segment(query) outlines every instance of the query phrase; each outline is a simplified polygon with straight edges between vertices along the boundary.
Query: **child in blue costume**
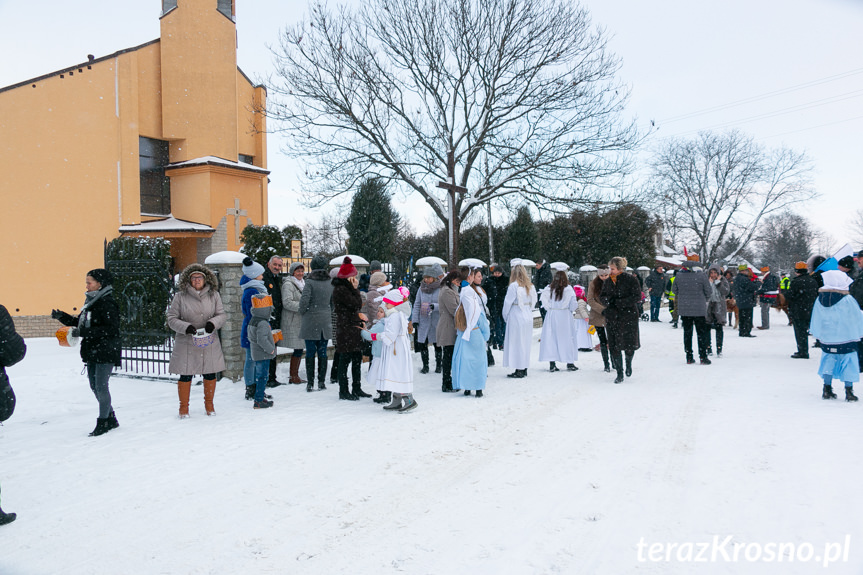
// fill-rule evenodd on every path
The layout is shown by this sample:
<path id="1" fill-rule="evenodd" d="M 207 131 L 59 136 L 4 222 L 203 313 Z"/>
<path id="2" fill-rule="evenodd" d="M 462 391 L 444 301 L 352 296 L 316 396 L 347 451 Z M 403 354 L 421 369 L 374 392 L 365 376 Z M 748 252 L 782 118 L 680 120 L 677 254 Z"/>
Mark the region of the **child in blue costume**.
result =
<path id="1" fill-rule="evenodd" d="M 852 297 L 848 296 L 848 287 L 853 280 L 840 270 L 829 270 L 822 273 L 824 285 L 819 290 L 819 295 L 813 310 L 810 327 L 810 333 L 821 342 L 822 357 L 818 371 L 824 381 L 822 399 L 833 399 L 837 397 L 832 388 L 833 377 L 845 382 L 846 401 L 858 401 L 853 392 L 853 383 L 859 381 L 859 360 L 857 354 L 857 344 L 863 337 L 863 311 Z"/>
<path id="2" fill-rule="evenodd" d="M 491 335 L 485 311 L 485 293 L 480 286 L 482 279 L 481 269 L 477 267 L 467 267 L 462 276 L 466 279 L 462 281 L 460 295 L 460 306 L 456 313 L 457 336 L 452 361 L 452 378 L 454 390 L 463 389 L 466 396 L 471 395 L 471 391 L 476 390 L 476 397 L 483 397 L 487 376 L 488 364 L 486 350 L 486 343 Z"/>

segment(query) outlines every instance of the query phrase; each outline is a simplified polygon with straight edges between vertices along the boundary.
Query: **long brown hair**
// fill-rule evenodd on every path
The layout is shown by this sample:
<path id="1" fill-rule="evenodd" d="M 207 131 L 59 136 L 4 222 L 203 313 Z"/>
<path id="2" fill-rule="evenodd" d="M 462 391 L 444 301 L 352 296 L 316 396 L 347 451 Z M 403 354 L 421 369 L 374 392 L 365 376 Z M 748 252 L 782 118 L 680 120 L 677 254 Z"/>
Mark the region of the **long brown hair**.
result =
<path id="1" fill-rule="evenodd" d="M 549 288 L 553 296 L 553 300 L 557 301 L 561 300 L 565 289 L 570 285 L 565 271 L 557 271 Z"/>

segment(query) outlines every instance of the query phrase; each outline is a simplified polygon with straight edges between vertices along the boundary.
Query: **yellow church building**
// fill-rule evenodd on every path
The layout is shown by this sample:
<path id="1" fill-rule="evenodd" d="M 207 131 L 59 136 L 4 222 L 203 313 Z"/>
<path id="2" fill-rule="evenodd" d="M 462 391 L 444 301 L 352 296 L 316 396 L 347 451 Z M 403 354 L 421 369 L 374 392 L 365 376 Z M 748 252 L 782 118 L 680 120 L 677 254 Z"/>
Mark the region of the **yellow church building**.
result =
<path id="1" fill-rule="evenodd" d="M 163 237 L 171 242 L 175 272 L 218 251 L 240 249 L 240 233 L 247 224 L 267 224 L 267 178 L 265 109 L 266 89 L 253 83 L 237 66 L 237 42 L 234 0 L 162 0 L 159 39 L 41 76 L 0 89 L 0 183 L 4 206 L 0 237 L 0 302 L 11 312 L 22 335 L 50 335 L 58 324 L 50 319 L 51 308 L 74 310 L 82 305 L 86 271 L 103 266 L 103 243 L 121 235 Z"/>

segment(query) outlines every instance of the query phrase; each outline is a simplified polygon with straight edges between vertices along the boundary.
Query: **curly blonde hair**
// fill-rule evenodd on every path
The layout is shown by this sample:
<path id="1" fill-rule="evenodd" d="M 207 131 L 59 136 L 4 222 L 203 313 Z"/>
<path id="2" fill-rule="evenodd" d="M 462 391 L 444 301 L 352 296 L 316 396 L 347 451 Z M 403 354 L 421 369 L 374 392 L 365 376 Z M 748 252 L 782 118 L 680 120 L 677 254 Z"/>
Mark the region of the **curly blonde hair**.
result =
<path id="1" fill-rule="evenodd" d="M 628 264 L 627 259 L 624 257 L 617 256 L 619 257 L 613 257 L 609 262 L 609 266 L 613 266 L 621 271 L 625 271 Z"/>

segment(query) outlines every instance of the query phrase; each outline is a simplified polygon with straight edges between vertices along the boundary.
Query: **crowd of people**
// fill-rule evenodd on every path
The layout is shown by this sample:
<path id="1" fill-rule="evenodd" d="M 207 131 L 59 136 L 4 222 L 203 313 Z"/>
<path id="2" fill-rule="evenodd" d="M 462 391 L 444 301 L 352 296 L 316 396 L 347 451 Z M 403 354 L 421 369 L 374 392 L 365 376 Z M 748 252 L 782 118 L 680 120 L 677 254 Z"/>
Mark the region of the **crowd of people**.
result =
<path id="1" fill-rule="evenodd" d="M 833 380 L 843 381 L 846 401 L 857 401 L 852 385 L 860 379 L 863 350 L 863 251 L 838 259 L 815 256 L 795 264 L 795 278 L 779 277 L 766 265 L 759 274 L 746 264 L 728 270 L 712 264 L 706 271 L 696 256 L 669 274 L 658 264 L 644 281 L 628 270 L 626 258 L 616 257 L 597 268 L 597 275 L 584 289 L 565 263 L 540 261 L 532 278 L 522 259 L 511 260 L 509 277 L 501 264 L 491 264 L 489 277 L 483 277 L 484 262 L 464 259 L 460 268 L 447 272 L 438 264 L 425 267 L 413 288 L 392 285 L 376 260 L 362 279 L 349 257 L 331 271 L 324 256 L 312 257 L 309 272 L 297 261 L 282 275 L 283 260 L 275 256 L 264 266 L 247 257 L 243 261 L 240 346 L 247 351 L 243 374 L 247 398 L 256 410 L 274 406 L 266 387 L 278 386 L 275 360 L 280 346 L 291 351 L 289 384 L 305 384 L 308 392 L 326 390 L 327 379 L 339 386 L 339 400 L 355 401 L 372 396 L 363 390 L 363 363 L 369 363 L 365 378 L 386 411 L 406 412 L 418 407 L 414 396 L 414 353 L 419 353 L 423 375 L 431 372 L 431 346 L 442 392 L 484 397 L 488 367 L 495 364 L 492 349 L 503 351 L 503 366 L 513 370 L 508 378 L 528 377 L 536 308 L 542 318 L 538 361 L 548 362 L 549 373 L 560 372 L 559 363 L 576 372 L 579 352 L 600 351 L 605 372 L 615 371 L 615 384 L 632 376 L 634 353 L 640 346 L 639 320 L 658 322 L 663 299 L 667 299 L 673 328 L 682 322 L 685 363 L 695 363 L 694 334 L 700 363 L 709 366 L 712 353 L 722 356 L 725 325 L 736 322 L 739 337 L 752 338 L 754 308 L 760 306 L 761 330 L 770 330 L 770 309 L 785 309 L 796 338 L 795 359 L 809 359 L 809 335 L 822 352 L 819 368 L 823 399 L 834 399 Z M 216 378 L 226 368 L 219 333 L 227 318 L 215 274 L 197 262 L 186 267 L 178 277 L 177 291 L 167 312 L 167 325 L 176 333 L 169 370 L 178 376 L 179 418 L 188 418 L 192 377 L 202 375 L 205 414 L 213 416 Z M 119 308 L 114 298 L 111 271 L 99 268 L 85 274 L 85 302 L 77 316 L 55 309 L 51 316 L 69 329 L 69 337 L 81 341 L 80 352 L 98 408 L 96 426 L 89 435 L 98 436 L 118 427 L 108 382 L 121 357 Z M 27 349 L 6 309 L 0 306 L 0 421 L 8 420 L 15 408 L 15 396 L 4 368 L 21 361 Z M 16 514 L 0 511 L 0 525 L 13 521 Z M 330 341 L 334 350 L 332 369 L 328 374 Z M 306 380 L 299 376 L 304 354 Z M 599 338 L 594 348 L 590 332 Z M 642 311 L 648 297 L 650 312 Z"/>

